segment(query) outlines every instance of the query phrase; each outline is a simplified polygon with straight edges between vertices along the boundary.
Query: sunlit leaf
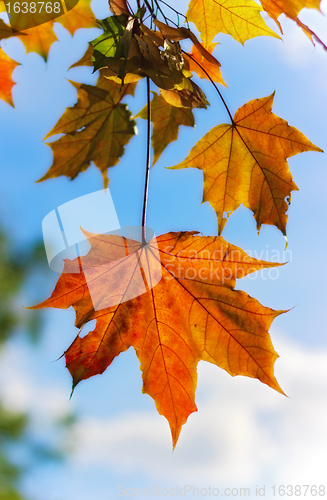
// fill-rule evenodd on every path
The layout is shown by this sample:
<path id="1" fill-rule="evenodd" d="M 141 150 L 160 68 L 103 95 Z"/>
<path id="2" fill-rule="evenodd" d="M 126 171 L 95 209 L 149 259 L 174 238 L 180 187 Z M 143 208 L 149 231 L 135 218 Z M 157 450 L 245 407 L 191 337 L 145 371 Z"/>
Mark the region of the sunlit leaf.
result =
<path id="1" fill-rule="evenodd" d="M 187 13 L 187 19 L 195 24 L 195 25 L 200 32 L 206 48 L 218 33 L 223 33 L 228 34 L 244 45 L 245 41 L 258 36 L 271 36 L 279 38 L 266 24 L 260 14 L 262 8 L 253 0 L 190 0 L 189 7 Z"/>
<path id="2" fill-rule="evenodd" d="M 285 236 L 288 204 L 292 191 L 297 189 L 288 167 L 287 158 L 304 151 L 323 151 L 314 145 L 300 132 L 285 121 L 272 113 L 272 108 L 274 93 L 271 96 L 251 101 L 243 106 L 236 112 L 233 124 L 218 125 L 211 130 L 194 146 L 185 160 L 172 168 L 176 169 L 194 167 L 204 171 L 204 188 L 203 201 L 209 201 L 217 214 L 220 235 L 226 221 L 226 214 L 230 214 L 242 204 L 253 211 L 259 231 L 262 224 L 276 225 Z"/>
<path id="3" fill-rule="evenodd" d="M 64 15 L 56 19 L 56 21 L 66 28 L 73 35 L 78 29 L 83 28 L 89 28 L 98 27 L 94 14 L 90 6 L 92 0 L 79 0 L 76 6 L 71 10 Z"/>
<path id="4" fill-rule="evenodd" d="M 12 95 L 12 88 L 15 83 L 12 79 L 12 75 L 13 71 L 19 64 L 11 59 L 10 57 L 6 55 L 4 51 L 0 47 L 0 65 L 1 69 L 0 74 L 0 98 L 7 102 L 9 104 L 13 106 Z"/>
<path id="5" fill-rule="evenodd" d="M 58 40 L 56 36 L 53 31 L 53 20 L 47 23 L 34 27 L 25 32 L 27 36 L 19 36 L 25 47 L 27 53 L 35 52 L 42 56 L 46 60 L 47 60 L 50 47 L 54 42 Z"/>
<path id="6" fill-rule="evenodd" d="M 25 46 L 27 53 L 31 52 L 35 52 L 41 55 L 46 61 L 51 45 L 58 39 L 53 31 L 54 21 L 50 21 L 43 24 L 31 28 L 26 31 L 26 36 L 19 37 Z M 67 29 L 72 35 L 78 28 L 85 28 L 98 27 L 95 17 L 90 7 L 90 0 L 79 0 L 77 5 L 65 14 L 58 17 L 55 20 Z"/>
<path id="7" fill-rule="evenodd" d="M 245 293 L 234 289 L 236 279 L 258 270 L 276 265 L 251 258 L 239 248 L 229 244 L 220 237 L 205 237 L 192 233 L 179 233 L 164 234 L 146 245 L 120 236 L 86 234 L 91 245 L 89 254 L 74 261 L 66 260 L 64 270 L 50 298 L 34 308 L 52 307 L 65 309 L 72 305 L 76 312 L 76 326 L 79 328 L 92 319 L 96 319 L 96 329 L 81 338 L 79 334 L 65 353 L 67 366 L 73 378 L 73 388 L 82 380 L 103 372 L 120 353 L 133 346 L 139 359 L 143 376 L 143 390 L 154 399 L 158 412 L 166 417 L 170 425 L 174 447 L 176 445 L 181 428 L 191 413 L 197 410 L 194 399 L 197 380 L 196 365 L 202 359 L 217 365 L 233 376 L 240 375 L 256 378 L 283 394 L 273 374 L 273 366 L 277 356 L 272 345 L 268 331 L 273 319 L 282 312 L 265 307 Z M 74 271 L 77 263 L 80 269 L 79 274 Z"/>
<path id="8" fill-rule="evenodd" d="M 308 26 L 302 23 L 298 17 L 299 12 L 304 8 L 310 8 L 320 10 L 320 0 L 261 0 L 261 4 L 268 14 L 276 23 L 282 34 L 283 32 L 280 22 L 279 23 L 278 19 L 281 14 L 285 14 L 289 18 L 296 22 L 297 25 L 302 28 L 305 34 L 309 37 L 311 41 L 315 40 L 323 46 L 326 51 L 327 49 L 326 44 L 319 38 L 315 32 L 311 30 Z"/>
<path id="9" fill-rule="evenodd" d="M 75 106 L 67 109 L 56 125 L 46 137 L 47 138 L 57 134 L 66 134 L 59 139 L 49 144 L 52 149 L 54 156 L 53 163 L 49 170 L 40 180 L 44 180 L 62 175 L 69 176 L 72 180 L 81 172 L 86 170 L 92 161 L 102 172 L 105 187 L 108 183 L 107 174 L 107 168 L 117 164 L 124 151 L 124 147 L 135 133 L 135 123 L 131 118 L 131 114 L 126 105 L 121 103 L 122 99 L 128 94 L 134 95 L 135 84 L 126 85 L 121 89 L 120 85 L 100 76 L 96 86 L 81 84 L 75 84 L 78 88 L 78 100 Z"/>
<path id="10" fill-rule="evenodd" d="M 151 102 L 151 120 L 153 124 L 152 141 L 153 151 L 154 149 L 153 165 L 155 164 L 166 147 L 173 141 L 177 140 L 179 127 L 181 125 L 194 127 L 195 123 L 193 114 L 191 109 L 182 107 L 171 106 L 163 97 L 154 92 L 154 96 Z M 143 110 L 138 113 L 134 118 L 140 118 L 147 119 L 147 105 Z"/>
<path id="11" fill-rule="evenodd" d="M 186 58 L 188 62 L 190 70 L 196 72 L 199 77 L 208 79 L 226 86 L 221 74 L 220 65 L 214 64 L 202 55 L 199 51 L 197 46 L 193 45 L 191 54 L 184 54 L 184 58 Z M 211 53 L 217 45 L 216 43 L 211 43 L 208 48 L 208 52 Z"/>

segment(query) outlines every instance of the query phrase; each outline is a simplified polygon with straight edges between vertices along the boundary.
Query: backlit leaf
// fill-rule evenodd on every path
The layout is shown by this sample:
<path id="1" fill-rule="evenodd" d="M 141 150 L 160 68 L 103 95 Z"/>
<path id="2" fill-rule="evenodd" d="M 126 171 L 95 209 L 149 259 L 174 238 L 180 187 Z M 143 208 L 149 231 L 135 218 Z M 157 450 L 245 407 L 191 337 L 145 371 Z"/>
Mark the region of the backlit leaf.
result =
<path id="1" fill-rule="evenodd" d="M 199 31 L 206 47 L 208 46 L 215 36 L 219 33 L 229 34 L 243 45 L 246 40 L 259 36 L 271 36 L 279 38 L 266 24 L 260 14 L 262 10 L 260 6 L 253 0 L 190 0 L 189 7 L 186 15 L 189 22 L 193 22 Z"/>
<path id="2" fill-rule="evenodd" d="M 56 19 L 55 23 L 56 22 L 60 23 L 64 27 L 73 35 L 76 31 L 81 28 L 89 28 L 98 27 L 94 14 L 90 6 L 92 0 L 79 0 L 77 4 L 74 8 L 70 10 L 64 15 Z"/>
<path id="3" fill-rule="evenodd" d="M 10 57 L 6 55 L 4 51 L 0 47 L 0 65 L 1 69 L 0 74 L 0 98 L 7 102 L 9 104 L 13 106 L 12 95 L 12 88 L 15 83 L 12 79 L 12 75 L 13 71 L 19 64 L 11 59 Z"/>
<path id="4" fill-rule="evenodd" d="M 124 33 L 126 28 L 127 20 L 126 16 L 112 16 L 104 20 L 98 22 L 103 29 L 104 29 L 104 33 L 96 39 L 91 42 L 93 49 L 101 53 L 106 57 L 110 57 L 119 58 L 122 56 L 123 52 L 122 48 L 119 43 L 120 39 Z"/>
<path id="5" fill-rule="evenodd" d="M 50 21 L 45 23 L 31 28 L 26 31 L 26 36 L 19 37 L 25 46 L 27 53 L 31 52 L 35 52 L 41 55 L 46 61 L 48 56 L 49 50 L 53 42 L 57 41 L 57 38 L 53 30 L 54 21 Z M 65 14 L 58 17 L 55 20 L 67 29 L 72 35 L 78 28 L 85 28 L 98 27 L 95 17 L 90 7 L 90 0 L 79 0 L 77 5 Z M 67 6 L 69 5 L 67 1 Z"/>
<path id="6" fill-rule="evenodd" d="M 93 61 L 95 70 L 100 69 L 106 66 L 106 61 L 111 58 L 117 61 L 122 60 L 118 73 L 118 75 L 123 85 L 126 74 L 127 59 L 129 55 L 132 38 L 132 34 L 135 22 L 135 20 L 131 15 L 129 19 L 124 15 L 112 16 L 102 21 L 98 21 L 100 25 L 104 30 L 104 33 L 94 40 L 91 43 L 94 49 L 92 60 Z"/>
<path id="7" fill-rule="evenodd" d="M 167 146 L 178 138 L 178 134 L 179 126 L 182 125 L 194 127 L 195 123 L 193 114 L 191 109 L 182 107 L 176 107 L 169 104 L 167 102 L 163 97 L 154 92 L 154 96 L 151 102 L 151 120 L 153 124 L 152 141 L 153 151 L 154 149 L 153 166 L 157 161 L 161 154 Z M 140 118 L 147 119 L 147 105 L 145 108 L 136 115 L 135 118 Z"/>
<path id="8" fill-rule="evenodd" d="M 233 124 L 225 124 L 216 126 L 210 131 L 194 146 L 186 159 L 181 163 L 171 168 L 177 169 L 192 167 L 204 170 L 204 188 L 203 201 L 209 201 L 217 214 L 220 235 L 226 221 L 225 213 L 229 214 L 238 208 L 241 204 L 253 211 L 259 231 L 262 224 L 269 224 L 276 225 L 285 236 L 288 204 L 284 199 L 290 200 L 291 191 L 298 189 L 288 168 L 287 158 L 304 151 L 323 151 L 311 143 L 304 135 L 285 121 L 272 113 L 273 95 L 251 101 L 243 106 L 236 112 Z"/>
<path id="9" fill-rule="evenodd" d="M 210 80 L 210 78 L 215 82 L 219 83 L 226 86 L 221 74 L 220 65 L 214 64 L 202 55 L 199 51 L 197 46 L 193 45 L 191 54 L 184 53 L 184 58 L 186 58 L 188 62 L 190 70 L 196 72 L 200 78 L 205 78 Z M 208 52 L 211 54 L 217 44 L 215 43 L 211 43 L 208 48 Z"/>
<path id="10" fill-rule="evenodd" d="M 181 428 L 191 413 L 197 410 L 194 400 L 197 379 L 196 364 L 202 359 L 217 365 L 233 376 L 242 375 L 258 379 L 283 394 L 273 374 L 273 366 L 277 356 L 272 345 L 268 331 L 273 319 L 282 312 L 265 307 L 244 292 L 234 289 L 236 279 L 258 270 L 277 265 L 252 258 L 239 248 L 229 244 L 220 237 L 203 237 L 195 233 L 178 232 L 163 235 L 145 245 L 120 236 L 86 234 L 91 245 L 89 255 L 71 261 L 66 259 L 64 270 L 50 298 L 34 308 L 52 307 L 66 309 L 72 305 L 76 312 L 76 326 L 80 328 L 89 321 L 96 319 L 96 328 L 82 338 L 79 334 L 65 353 L 67 366 L 73 378 L 73 388 L 82 380 L 103 372 L 117 355 L 133 346 L 140 362 L 143 376 L 143 390 L 154 399 L 158 412 L 166 417 L 170 425 L 174 447 L 176 445 Z M 81 270 L 76 274 L 76 264 Z"/>
<path id="11" fill-rule="evenodd" d="M 280 22 L 279 23 L 278 19 L 281 14 L 284 14 L 291 19 L 296 22 L 299 27 L 301 27 L 305 34 L 309 37 L 311 41 L 316 40 L 327 50 L 327 47 L 323 41 L 306 25 L 302 23 L 298 17 L 299 12 L 304 8 L 310 8 L 320 10 L 320 0 L 261 0 L 261 4 L 268 14 L 276 23 L 282 34 L 283 32 Z"/>
<path id="12" fill-rule="evenodd" d="M 27 36 L 19 36 L 25 47 L 27 53 L 35 52 L 42 56 L 46 61 L 48 56 L 49 50 L 53 42 L 58 40 L 56 36 L 53 31 L 53 21 L 49 22 L 29 29 L 26 33 Z"/>
<path id="13" fill-rule="evenodd" d="M 78 100 L 75 106 L 67 109 L 56 125 L 46 137 L 47 138 L 60 133 L 66 134 L 59 139 L 49 144 L 53 151 L 54 156 L 53 163 L 49 170 L 40 180 L 44 180 L 62 175 L 69 176 L 72 180 L 81 172 L 86 170 L 92 161 L 102 172 L 105 187 L 108 183 L 107 174 L 107 168 L 117 164 L 124 151 L 124 147 L 135 133 L 135 123 L 131 118 L 131 113 L 127 110 L 127 106 L 121 102 L 125 95 L 134 93 L 135 84 L 126 85 L 121 89 L 121 85 L 100 76 L 96 86 L 81 84 L 76 84 L 78 88 Z"/>
<path id="14" fill-rule="evenodd" d="M 130 14 L 127 4 L 126 0 L 109 0 L 109 5 L 111 12 L 115 15 L 125 14 L 125 15 L 129 16 Z"/>

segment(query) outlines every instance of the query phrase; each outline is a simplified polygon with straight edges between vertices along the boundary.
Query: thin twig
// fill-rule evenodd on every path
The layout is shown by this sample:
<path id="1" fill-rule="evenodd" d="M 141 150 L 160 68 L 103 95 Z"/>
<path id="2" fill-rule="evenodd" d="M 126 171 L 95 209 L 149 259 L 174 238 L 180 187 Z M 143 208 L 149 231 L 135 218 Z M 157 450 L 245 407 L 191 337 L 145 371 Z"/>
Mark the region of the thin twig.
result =
<path id="1" fill-rule="evenodd" d="M 146 245 L 146 217 L 148 197 L 149 180 L 151 163 L 151 117 L 150 94 L 150 79 L 147 75 L 146 79 L 147 85 L 147 143 L 146 166 L 146 170 L 144 192 L 143 208 L 142 217 L 142 245 Z"/>
<path id="2" fill-rule="evenodd" d="M 235 123 L 231 113 L 228 107 L 226 102 L 217 86 L 208 73 L 198 61 L 190 54 L 183 50 L 182 51 L 182 52 L 192 59 L 201 69 L 207 76 L 213 85 L 222 101 L 227 111 L 231 121 L 234 126 L 235 124 Z"/>

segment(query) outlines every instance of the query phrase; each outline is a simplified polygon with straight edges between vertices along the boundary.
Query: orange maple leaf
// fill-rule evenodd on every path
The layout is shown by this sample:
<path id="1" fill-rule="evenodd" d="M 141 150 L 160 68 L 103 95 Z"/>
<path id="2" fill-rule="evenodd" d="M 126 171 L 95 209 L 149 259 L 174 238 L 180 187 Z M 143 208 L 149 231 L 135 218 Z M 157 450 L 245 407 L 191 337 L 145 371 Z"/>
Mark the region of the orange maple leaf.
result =
<path id="1" fill-rule="evenodd" d="M 236 279 L 263 268 L 281 265 L 253 259 L 239 248 L 228 243 L 221 237 L 204 237 L 195 232 L 167 233 L 143 245 L 137 241 L 114 235 L 94 235 L 84 232 L 92 246 L 87 256 L 65 261 L 64 270 L 50 298 L 32 309 L 51 307 L 65 309 L 73 305 L 76 312 L 76 327 L 81 328 L 89 321 L 96 319 L 96 329 L 83 337 L 78 335 L 65 353 L 67 366 L 73 378 L 73 388 L 82 380 L 103 372 L 117 355 L 133 346 L 140 362 L 143 376 L 143 390 L 153 398 L 159 413 L 168 419 L 175 447 L 182 426 L 192 412 L 197 410 L 194 400 L 197 378 L 196 367 L 199 360 L 205 360 L 217 365 L 233 376 L 242 375 L 258 379 L 283 394 L 273 374 L 273 365 L 278 356 L 273 348 L 268 331 L 273 319 L 284 311 L 275 311 L 262 305 L 244 292 L 234 289 Z"/>
<path id="2" fill-rule="evenodd" d="M 226 84 L 223 79 L 221 73 L 219 65 L 215 64 L 210 61 L 200 52 L 198 47 L 193 44 L 191 54 L 184 53 L 184 57 L 188 62 L 190 71 L 196 72 L 199 77 L 208 79 L 226 86 Z M 212 53 L 217 44 L 218 43 L 211 43 L 207 48 L 207 52 Z"/>
<path id="3" fill-rule="evenodd" d="M 13 70 L 20 64 L 15 61 L 13 61 L 10 57 L 6 55 L 4 51 L 0 47 L 0 64 L 1 68 L 0 77 L 0 99 L 2 99 L 9 104 L 13 106 L 12 95 L 12 88 L 15 83 L 12 79 Z"/>
<path id="4" fill-rule="evenodd" d="M 209 201 L 217 214 L 220 235 L 227 220 L 224 214 L 230 214 L 242 204 L 254 212 L 258 231 L 262 224 L 276 225 L 286 236 L 287 211 L 290 200 L 291 191 L 298 189 L 292 178 L 286 159 L 301 152 L 308 151 L 323 151 L 314 145 L 300 132 L 285 121 L 272 113 L 272 109 L 274 94 L 267 97 L 250 101 L 237 111 L 232 124 L 224 124 L 216 126 L 210 131 L 193 147 L 188 156 L 182 163 L 169 168 L 176 169 L 192 167 L 204 170 L 204 188 L 203 201 Z"/>

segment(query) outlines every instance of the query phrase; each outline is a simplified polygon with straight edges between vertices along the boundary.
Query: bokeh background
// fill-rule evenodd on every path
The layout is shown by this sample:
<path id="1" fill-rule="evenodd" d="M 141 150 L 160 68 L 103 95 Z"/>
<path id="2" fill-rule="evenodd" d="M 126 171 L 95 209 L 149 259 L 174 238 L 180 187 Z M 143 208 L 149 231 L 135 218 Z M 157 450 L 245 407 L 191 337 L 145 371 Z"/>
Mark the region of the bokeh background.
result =
<path id="1" fill-rule="evenodd" d="M 199 412 L 191 415 L 173 452 L 168 424 L 156 411 L 152 398 L 142 394 L 141 371 L 133 348 L 121 355 L 103 375 L 80 383 L 70 401 L 71 379 L 60 356 L 76 336 L 73 310 L 52 310 L 34 313 L 23 308 L 41 301 L 51 293 L 59 274 L 49 269 L 42 243 L 42 220 L 53 209 L 66 202 L 102 188 L 101 174 L 93 165 L 72 182 L 63 177 L 36 184 L 52 163 L 52 151 L 42 140 L 66 109 L 76 103 L 76 91 L 66 79 L 95 84 L 96 78 L 89 68 L 66 69 L 84 54 L 88 42 L 100 33 L 97 29 L 78 31 L 73 37 L 57 22 L 55 29 L 59 41 L 52 45 L 47 63 L 37 54 L 26 54 L 21 41 L 12 39 L 1 42 L 5 52 L 21 64 L 14 72 L 13 107 L 0 101 L 0 142 L 1 146 L 0 219 L 3 235 L 1 247 L 1 307 L 12 314 L 0 348 L 0 496 L 4 500 L 30 499 L 41 500 L 107 500 L 118 496 L 159 495 L 159 488 L 194 487 L 209 495 L 209 488 L 235 488 L 231 497 L 242 498 L 240 488 L 250 488 L 250 498 L 256 498 L 256 487 L 265 489 L 265 498 L 273 498 L 273 486 L 288 485 L 325 485 L 327 494 L 327 431 L 326 238 L 327 186 L 326 155 L 316 153 L 304 153 L 288 160 L 299 191 L 293 193 L 289 216 L 287 250 L 283 236 L 275 227 L 263 226 L 258 236 L 251 212 L 241 206 L 230 218 L 222 235 L 226 240 L 263 259 L 277 259 L 288 264 L 269 274 L 266 270 L 239 281 L 237 285 L 268 307 L 291 310 L 275 320 L 270 331 L 273 343 L 280 356 L 275 365 L 276 376 L 288 397 L 284 397 L 255 380 L 230 376 L 217 367 L 204 362 L 199 363 L 196 400 Z M 244 47 L 227 35 L 219 35 L 216 51 L 228 89 L 220 88 L 233 113 L 248 100 L 276 93 L 273 111 L 301 131 L 316 145 L 327 151 L 327 54 L 319 45 L 315 47 L 293 22 L 283 18 L 284 41 L 263 36 L 246 42 Z M 216 215 L 208 203 L 202 203 L 203 174 L 194 168 L 175 171 L 164 169 L 183 160 L 193 144 L 213 126 L 227 121 L 226 112 L 210 83 L 200 81 L 211 105 L 208 111 L 195 110 L 196 125 L 194 129 L 180 127 L 179 142 L 169 146 L 151 172 L 147 225 L 158 234 L 173 230 L 197 230 L 206 235 L 217 235 Z M 121 162 L 109 171 L 110 189 L 121 225 L 140 225 L 145 165 L 145 121 L 138 120 L 138 134 L 131 141 Z M 327 44 L 327 20 L 318 11 L 304 10 L 301 17 Z M 141 81 L 134 97 L 128 99 L 129 107 L 135 115 L 145 104 L 146 86 Z M 109 16 L 107 0 L 93 0 L 92 7 L 98 19 Z M 179 1 L 173 6 L 185 12 L 187 2 Z M 314 491 L 308 489 L 306 498 L 314 497 Z M 322 11 L 327 13 L 327 1 L 323 0 Z M 197 497 L 197 489 L 187 495 Z"/>

